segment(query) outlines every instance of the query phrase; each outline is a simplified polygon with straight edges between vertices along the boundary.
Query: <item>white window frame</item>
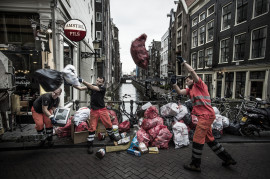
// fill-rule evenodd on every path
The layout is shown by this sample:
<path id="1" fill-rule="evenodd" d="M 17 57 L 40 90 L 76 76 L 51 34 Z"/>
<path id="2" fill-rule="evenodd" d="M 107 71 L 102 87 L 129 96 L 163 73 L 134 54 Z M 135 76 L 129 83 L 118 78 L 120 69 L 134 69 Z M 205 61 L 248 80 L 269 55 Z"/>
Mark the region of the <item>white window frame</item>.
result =
<path id="1" fill-rule="evenodd" d="M 264 57 L 254 58 L 252 58 L 252 41 L 253 31 L 264 28 L 267 28 L 268 31 L 268 26 L 266 25 L 267 26 L 263 26 L 253 29 L 252 31 L 251 29 L 251 34 L 250 38 L 251 36 L 250 41 L 250 49 L 249 60 L 253 60 L 264 59 L 265 58 L 265 54 L 266 54 L 264 51 Z M 267 45 L 267 32 L 266 34 L 266 47 Z M 265 50 L 266 52 L 266 49 Z"/>
<path id="2" fill-rule="evenodd" d="M 199 27 L 198 38 L 198 46 L 204 45 L 205 43 L 205 34 L 206 32 L 205 25 L 200 26 L 202 27 Z M 200 30 L 203 26 L 204 27 L 204 34 L 203 32 L 204 36 L 203 34 L 204 38 L 204 42 L 201 44 L 200 42 L 201 38 L 200 34 L 201 36 Z"/>
<path id="3" fill-rule="evenodd" d="M 192 27 L 198 24 L 198 16 L 196 16 L 196 17 L 192 19 Z M 197 19 L 196 24 L 194 24 L 194 20 Z"/>
<path id="4" fill-rule="evenodd" d="M 268 8 L 267 12 L 264 13 L 257 16 L 255 16 L 255 1 L 257 0 L 253 0 L 253 5 L 252 18 L 253 19 L 260 17 L 264 15 L 268 14 L 269 10 L 269 4 L 270 4 L 269 0 L 266 1 L 268 1 L 268 5 L 267 8 Z"/>
<path id="5" fill-rule="evenodd" d="M 204 50 L 200 50 L 199 52 L 198 50 L 197 61 L 197 69 L 203 69 L 204 67 L 204 63 L 201 68 L 200 66 L 199 68 L 199 66 L 200 62 L 199 64 L 200 60 L 200 56 L 199 55 L 201 51 L 203 53 L 203 57 L 202 57 L 204 60 Z M 203 62 L 204 62 L 204 61 L 203 60 Z"/>
<path id="6" fill-rule="evenodd" d="M 203 12 L 199 14 L 199 22 L 200 22 L 206 19 L 206 12 L 204 10 Z M 201 16 L 204 12 L 204 17 L 205 15 L 204 19 L 201 19 Z"/>
<path id="7" fill-rule="evenodd" d="M 183 14 L 182 12 L 178 14 L 180 15 L 177 16 L 177 28 L 181 28 L 183 23 Z M 179 16 L 181 16 L 182 18 L 181 19 L 181 23 L 179 27 L 178 25 L 179 21 L 178 23 L 179 18 L 178 20 Z"/>
<path id="8" fill-rule="evenodd" d="M 215 32 L 214 25 L 214 19 L 210 21 L 206 24 L 206 38 L 205 42 L 208 43 L 213 41 L 214 37 L 214 30 Z M 209 40 L 208 42 L 208 24 L 211 23 L 213 22 L 213 36 L 212 40 Z"/>
<path id="9" fill-rule="evenodd" d="M 191 54 L 191 67 L 195 69 L 196 69 L 195 65 L 193 63 L 193 55 L 196 54 L 196 62 L 198 59 L 198 55 L 197 54 L 199 53 L 195 52 Z"/>
<path id="10" fill-rule="evenodd" d="M 178 29 L 180 30 L 177 30 L 177 32 L 176 39 L 177 37 L 176 41 L 177 43 L 175 44 L 179 45 L 177 44 L 182 44 L 183 35 L 182 28 Z M 180 35 L 181 39 L 179 43 L 178 41 L 179 35 L 178 37 L 179 33 L 180 31 Z"/>
<path id="11" fill-rule="evenodd" d="M 223 20 L 224 22 L 223 17 L 223 11 L 224 7 L 228 6 L 233 3 L 231 2 L 227 4 L 222 7 L 221 20 L 221 31 L 223 31 L 227 30 L 231 28 L 231 24 L 230 27 L 226 28 L 223 28 Z M 231 12 L 231 21 L 232 19 L 232 10 Z"/>
<path id="12" fill-rule="evenodd" d="M 102 32 L 100 31 L 96 31 L 96 39 L 98 40 L 102 40 Z M 100 34 L 99 36 L 97 35 Z"/>
<path id="13" fill-rule="evenodd" d="M 212 61 L 212 66 L 213 64 L 213 47 L 210 47 L 206 49 L 205 48 L 205 57 L 208 56 L 208 52 L 207 54 L 206 51 L 207 53 L 209 49 L 212 49 L 212 59 L 211 57 Z M 210 65 L 209 67 L 206 63 L 205 68 L 210 68 Z M 208 62 L 208 61 L 207 60 L 207 62 Z"/>
<path id="14" fill-rule="evenodd" d="M 225 64 L 229 62 L 221 62 L 221 43 L 222 41 L 230 39 L 230 36 L 229 38 L 225 38 L 221 40 L 220 41 L 219 54 L 219 64 Z M 228 59 L 228 61 L 229 61 L 229 60 Z"/>
<path id="15" fill-rule="evenodd" d="M 211 5 L 207 10 L 207 17 L 212 16 L 210 15 L 214 14 L 215 10 L 215 4 Z M 214 11 L 210 14 L 208 14 L 210 7 L 211 9 L 214 5 Z"/>
<path id="16" fill-rule="evenodd" d="M 248 34 L 246 32 L 242 32 L 244 33 L 237 34 L 234 36 L 233 47 L 233 53 L 232 62 L 240 62 L 245 60 L 243 59 L 244 60 L 239 59 L 241 60 L 235 60 L 235 42 L 236 36 L 241 36 L 239 35 Z"/>
<path id="17" fill-rule="evenodd" d="M 96 22 L 101 22 L 102 20 L 102 13 L 98 12 L 96 12 Z M 98 17 L 98 15 L 99 15 L 99 16 Z M 101 18 L 98 18 L 99 17 Z"/>
<path id="18" fill-rule="evenodd" d="M 240 0 L 236 0 L 235 11 L 235 26 L 239 25 L 246 22 L 248 21 L 246 20 L 239 23 L 237 23 L 237 17 L 238 19 L 237 12 L 237 2 Z M 248 13 L 247 14 L 247 19 L 248 17 Z M 246 10 L 248 11 L 248 9 Z M 247 6 L 248 6 L 248 5 L 247 4 Z"/>
<path id="19" fill-rule="evenodd" d="M 192 32 L 192 36 L 191 34 L 192 40 L 192 48 L 194 48 L 198 47 L 198 29 L 197 29 L 193 31 Z M 194 44 L 193 32 L 194 32 L 197 31 L 197 45 L 195 47 Z"/>
<path id="20" fill-rule="evenodd" d="M 96 0 L 96 2 L 101 3 L 101 0 Z"/>

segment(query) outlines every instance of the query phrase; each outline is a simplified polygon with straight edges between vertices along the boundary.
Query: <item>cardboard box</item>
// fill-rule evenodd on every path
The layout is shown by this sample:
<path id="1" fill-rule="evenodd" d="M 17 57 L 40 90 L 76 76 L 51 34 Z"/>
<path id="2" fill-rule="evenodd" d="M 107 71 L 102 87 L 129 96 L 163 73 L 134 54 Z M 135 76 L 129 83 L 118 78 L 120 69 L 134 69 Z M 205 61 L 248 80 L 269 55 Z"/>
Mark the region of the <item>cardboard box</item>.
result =
<path id="1" fill-rule="evenodd" d="M 71 136 L 74 144 L 83 143 L 83 142 L 87 142 L 87 138 L 89 134 L 89 132 L 87 131 L 75 132 L 75 126 L 72 122 L 71 127 Z"/>
<path id="2" fill-rule="evenodd" d="M 83 143 L 83 142 L 87 142 L 87 138 L 89 134 L 89 132 L 87 131 L 75 132 L 75 126 L 72 122 L 71 127 L 71 137 L 73 141 L 74 144 Z M 99 119 L 96 131 L 95 137 L 98 137 L 98 133 L 102 133 L 106 135 L 107 136 L 108 136 L 106 130 L 105 126 L 104 126 L 100 120 Z"/>

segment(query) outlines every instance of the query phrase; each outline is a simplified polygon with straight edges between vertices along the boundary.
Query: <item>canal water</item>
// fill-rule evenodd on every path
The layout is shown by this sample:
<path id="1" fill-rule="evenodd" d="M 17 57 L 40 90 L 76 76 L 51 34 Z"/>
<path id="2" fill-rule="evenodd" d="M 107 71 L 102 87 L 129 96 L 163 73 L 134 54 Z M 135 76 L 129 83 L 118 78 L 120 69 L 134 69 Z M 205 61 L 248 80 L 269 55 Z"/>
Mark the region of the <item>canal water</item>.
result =
<path id="1" fill-rule="evenodd" d="M 129 102 L 125 102 L 125 108 L 128 113 L 130 113 L 130 105 L 129 101 L 131 100 L 136 101 L 142 101 L 143 99 L 143 94 L 138 91 L 131 82 L 131 81 L 127 80 L 127 83 L 121 83 L 119 87 L 114 93 L 114 101 L 127 101 Z M 135 103 L 133 103 L 133 112 L 134 114 L 137 107 L 137 104 Z M 123 121 L 127 119 L 128 119 L 124 114 L 123 117 Z M 126 94 L 128 95 L 130 95 L 125 98 L 122 97 Z"/>

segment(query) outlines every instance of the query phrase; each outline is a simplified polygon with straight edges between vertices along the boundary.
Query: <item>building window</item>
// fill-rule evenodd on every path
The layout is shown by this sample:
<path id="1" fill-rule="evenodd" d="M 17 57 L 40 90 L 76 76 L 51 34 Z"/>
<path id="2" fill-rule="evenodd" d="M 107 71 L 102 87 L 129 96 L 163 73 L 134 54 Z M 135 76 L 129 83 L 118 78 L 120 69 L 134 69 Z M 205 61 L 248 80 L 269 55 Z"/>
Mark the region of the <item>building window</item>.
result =
<path id="1" fill-rule="evenodd" d="M 102 39 L 101 35 L 101 31 L 96 31 L 96 38 L 97 40 L 101 40 Z"/>
<path id="2" fill-rule="evenodd" d="M 263 58 L 265 56 L 266 44 L 267 31 L 267 27 L 262 27 L 264 28 L 257 29 L 252 31 L 252 51 L 251 58 Z"/>
<path id="3" fill-rule="evenodd" d="M 195 17 L 192 21 L 192 26 L 193 26 L 197 25 L 198 21 L 198 17 Z"/>
<path id="4" fill-rule="evenodd" d="M 220 29 L 225 30 L 229 28 L 230 28 L 231 20 L 231 15 L 232 3 L 231 3 L 227 5 L 222 8 L 222 28 Z"/>
<path id="5" fill-rule="evenodd" d="M 178 24 L 178 28 L 182 26 L 182 12 L 177 18 Z"/>
<path id="6" fill-rule="evenodd" d="M 245 92 L 245 86 L 246 76 L 246 72 L 236 72 L 236 91 L 235 98 L 240 98 L 240 96 L 238 95 L 240 95 L 244 96 Z"/>
<path id="7" fill-rule="evenodd" d="M 101 0 L 97 0 L 95 1 L 101 3 Z"/>
<path id="8" fill-rule="evenodd" d="M 248 0 L 237 0 L 237 9 L 236 18 L 236 22 L 237 24 L 247 20 L 247 14 Z"/>
<path id="9" fill-rule="evenodd" d="M 213 48 L 212 47 L 207 49 L 206 50 L 205 54 L 206 54 L 205 58 L 206 64 L 205 66 L 207 67 L 211 67 L 212 66 L 213 52 Z"/>
<path id="10" fill-rule="evenodd" d="M 205 13 L 205 12 L 201 13 L 199 16 L 199 20 L 200 22 L 204 20 L 206 16 Z"/>
<path id="11" fill-rule="evenodd" d="M 207 17 L 213 14 L 215 10 L 215 6 L 214 5 L 210 6 L 207 10 Z"/>
<path id="12" fill-rule="evenodd" d="M 181 43 L 182 39 L 182 30 L 178 30 L 180 31 L 177 31 L 177 42 L 178 44 Z"/>
<path id="13" fill-rule="evenodd" d="M 204 52 L 202 49 L 200 52 L 199 50 L 198 57 L 199 55 L 198 60 L 198 69 L 202 69 L 204 66 Z"/>
<path id="14" fill-rule="evenodd" d="M 98 12 L 96 14 L 96 22 L 101 22 L 102 20 L 102 14 Z"/>
<path id="15" fill-rule="evenodd" d="M 246 35 L 245 33 L 240 35 L 235 36 L 234 45 L 234 59 L 235 61 L 240 60 L 244 60 L 245 50 L 245 45 Z"/>
<path id="16" fill-rule="evenodd" d="M 199 45 L 203 45 L 204 44 L 205 36 L 205 26 L 203 26 L 199 28 Z"/>
<path id="17" fill-rule="evenodd" d="M 196 69 L 197 59 L 197 53 L 193 53 L 191 57 L 192 57 L 191 61 L 191 65 L 193 69 Z"/>
<path id="18" fill-rule="evenodd" d="M 267 13 L 269 10 L 269 0 L 254 0 L 254 17 Z"/>
<path id="19" fill-rule="evenodd" d="M 220 47 L 220 63 L 227 63 L 229 58 L 229 38 L 227 39 L 221 40 Z"/>
<path id="20" fill-rule="evenodd" d="M 197 47 L 198 43 L 198 37 L 197 30 L 195 30 L 194 32 L 193 30 L 192 37 L 192 47 Z"/>
<path id="21" fill-rule="evenodd" d="M 214 21 L 210 21 L 212 22 L 207 23 L 207 32 L 206 37 L 207 39 L 206 38 L 207 42 L 209 42 L 213 40 L 214 30 Z"/>

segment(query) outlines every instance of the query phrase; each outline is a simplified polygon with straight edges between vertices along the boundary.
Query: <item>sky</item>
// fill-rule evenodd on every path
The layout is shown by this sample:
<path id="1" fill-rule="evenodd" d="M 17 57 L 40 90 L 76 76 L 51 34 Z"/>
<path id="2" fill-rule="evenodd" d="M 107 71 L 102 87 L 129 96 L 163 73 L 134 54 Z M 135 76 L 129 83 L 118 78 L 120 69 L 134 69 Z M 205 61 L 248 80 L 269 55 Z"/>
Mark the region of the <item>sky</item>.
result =
<path id="1" fill-rule="evenodd" d="M 175 9 L 177 5 L 174 4 L 174 0 L 110 0 L 111 17 L 113 20 L 113 22 L 119 30 L 120 55 L 120 59 L 122 63 L 122 70 L 124 74 L 128 74 L 136 68 L 136 65 L 133 60 L 130 53 L 131 42 L 144 33 L 148 36 L 145 45 L 147 50 L 153 39 L 156 41 L 161 41 L 162 36 L 165 34 L 169 27 L 169 22 L 170 18 L 166 15 L 170 13 L 172 8 Z"/>

